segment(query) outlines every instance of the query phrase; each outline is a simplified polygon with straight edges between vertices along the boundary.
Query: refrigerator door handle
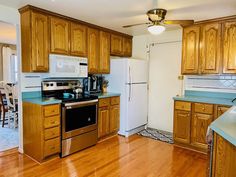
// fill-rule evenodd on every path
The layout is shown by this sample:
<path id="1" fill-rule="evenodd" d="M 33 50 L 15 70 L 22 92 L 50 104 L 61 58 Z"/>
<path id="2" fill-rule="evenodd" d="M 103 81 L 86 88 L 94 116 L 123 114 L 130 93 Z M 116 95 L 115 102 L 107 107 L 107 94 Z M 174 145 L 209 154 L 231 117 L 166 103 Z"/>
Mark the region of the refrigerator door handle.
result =
<path id="1" fill-rule="evenodd" d="M 131 69 L 129 65 L 129 101 L 131 101 L 131 88 L 132 90 L 131 85 L 132 82 L 131 77 Z"/>

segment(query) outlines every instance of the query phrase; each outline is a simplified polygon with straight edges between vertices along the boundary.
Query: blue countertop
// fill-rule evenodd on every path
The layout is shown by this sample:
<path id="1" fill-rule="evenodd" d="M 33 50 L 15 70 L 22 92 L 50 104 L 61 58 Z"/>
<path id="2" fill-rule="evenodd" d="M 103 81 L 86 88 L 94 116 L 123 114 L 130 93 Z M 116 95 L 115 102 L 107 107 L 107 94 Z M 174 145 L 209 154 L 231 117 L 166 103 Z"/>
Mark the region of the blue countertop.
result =
<path id="1" fill-rule="evenodd" d="M 236 105 L 236 101 L 234 102 L 231 101 L 236 97 L 236 93 L 232 93 L 218 92 L 212 92 L 198 91 L 194 91 L 186 90 L 184 96 L 177 96 L 172 98 L 175 100 L 183 101 L 196 102 L 207 103 L 212 104 L 216 104 L 223 105 L 232 106 Z"/>
<path id="2" fill-rule="evenodd" d="M 236 105 L 236 100 L 233 104 L 232 99 L 224 98 L 216 98 L 210 97 L 194 96 L 177 96 L 172 98 L 175 100 L 183 101 L 196 102 L 204 103 L 215 104 L 224 105 L 231 106 Z"/>
<path id="3" fill-rule="evenodd" d="M 60 104 L 61 102 L 62 101 L 54 98 L 45 98 L 39 97 L 37 98 L 27 98 L 23 99 L 23 102 L 28 102 L 41 105 L 47 105 L 56 104 Z"/>
<path id="4" fill-rule="evenodd" d="M 225 113 L 213 122 L 210 126 L 211 129 L 228 141 L 235 146 L 236 146 L 236 106 L 234 106 Z"/>
<path id="5" fill-rule="evenodd" d="M 117 96 L 121 96 L 119 95 L 121 94 L 117 93 L 108 92 L 106 93 L 92 94 L 99 97 L 97 98 L 105 98 Z"/>

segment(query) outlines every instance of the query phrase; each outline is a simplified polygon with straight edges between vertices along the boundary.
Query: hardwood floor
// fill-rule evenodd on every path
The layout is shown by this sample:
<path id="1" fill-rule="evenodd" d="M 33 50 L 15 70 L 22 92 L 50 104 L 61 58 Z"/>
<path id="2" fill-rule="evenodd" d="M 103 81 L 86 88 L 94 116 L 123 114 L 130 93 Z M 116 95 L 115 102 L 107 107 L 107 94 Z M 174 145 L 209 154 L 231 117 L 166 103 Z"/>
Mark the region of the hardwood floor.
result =
<path id="1" fill-rule="evenodd" d="M 173 146 L 173 145 L 135 135 L 128 138 L 117 136 L 102 142 L 92 147 L 62 159 L 58 158 L 51 160 L 40 165 L 28 157 L 18 153 L 15 149 L 10 153 L 0 153 L 0 177 L 8 177 L 19 176 L 30 177 L 34 176 L 53 177 L 86 177 L 90 176 L 103 177 L 107 176 L 112 177 L 121 176 L 126 177 L 206 177 L 206 173 L 207 159 L 205 155 L 194 152 Z"/>

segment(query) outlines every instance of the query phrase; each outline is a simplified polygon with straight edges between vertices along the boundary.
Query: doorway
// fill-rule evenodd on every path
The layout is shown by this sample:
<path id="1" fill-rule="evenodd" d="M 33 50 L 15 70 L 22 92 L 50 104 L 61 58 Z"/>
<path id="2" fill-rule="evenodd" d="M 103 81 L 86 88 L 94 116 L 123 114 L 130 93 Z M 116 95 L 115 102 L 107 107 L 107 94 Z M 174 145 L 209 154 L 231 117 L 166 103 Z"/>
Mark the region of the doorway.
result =
<path id="1" fill-rule="evenodd" d="M 19 138 L 18 119 L 19 115 L 18 112 L 18 103 L 19 97 L 18 99 L 19 87 L 19 60 L 17 56 L 17 32 L 16 25 L 11 24 L 1 21 L 0 22 L 0 114 L 0 152 L 15 148 L 19 146 Z"/>
<path id="2" fill-rule="evenodd" d="M 182 89 L 182 81 L 178 80 L 178 75 L 182 72 L 180 71 L 181 65 L 181 55 L 182 41 L 175 41 L 171 42 L 156 43 L 150 46 L 150 52 L 149 65 L 150 63 L 149 72 L 149 103 L 148 126 L 159 130 L 163 130 L 169 132 L 173 132 L 173 110 L 174 104 L 173 97 L 177 95 L 177 94 L 181 94 Z"/>

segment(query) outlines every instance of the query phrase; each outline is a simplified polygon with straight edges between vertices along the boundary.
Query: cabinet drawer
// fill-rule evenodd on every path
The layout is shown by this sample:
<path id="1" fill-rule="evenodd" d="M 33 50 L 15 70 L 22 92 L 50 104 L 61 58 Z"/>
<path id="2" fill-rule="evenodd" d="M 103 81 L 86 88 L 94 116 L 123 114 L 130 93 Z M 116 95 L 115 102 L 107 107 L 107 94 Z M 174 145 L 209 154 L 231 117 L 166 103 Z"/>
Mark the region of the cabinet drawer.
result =
<path id="1" fill-rule="evenodd" d="M 60 138 L 57 138 L 53 139 L 45 141 L 44 146 L 44 157 L 46 157 L 60 152 Z"/>
<path id="2" fill-rule="evenodd" d="M 227 111 L 228 111 L 229 107 L 225 106 L 218 106 L 217 111 L 217 117 L 221 116 L 223 114 Z"/>
<path id="3" fill-rule="evenodd" d="M 56 127 L 44 130 L 44 139 L 46 140 L 51 139 L 57 137 L 59 137 L 60 133 L 60 127 L 58 127 L 60 126 Z"/>
<path id="4" fill-rule="evenodd" d="M 111 105 L 119 105 L 120 103 L 120 97 L 112 97 L 111 100 Z"/>
<path id="5" fill-rule="evenodd" d="M 198 103 L 194 103 L 194 108 L 195 106 L 194 110 L 195 112 L 200 113 L 209 114 L 213 114 L 213 105 L 211 104 Z"/>
<path id="6" fill-rule="evenodd" d="M 175 104 L 175 109 L 189 111 L 191 111 L 191 103 L 190 102 L 176 101 Z"/>
<path id="7" fill-rule="evenodd" d="M 60 116 L 54 116 L 50 117 L 46 117 L 44 120 L 44 128 L 49 128 L 57 126 L 60 124 Z"/>
<path id="8" fill-rule="evenodd" d="M 45 117 L 57 115 L 60 113 L 60 108 L 59 104 L 55 105 L 44 106 L 44 115 Z"/>
<path id="9" fill-rule="evenodd" d="M 110 98 L 101 98 L 103 99 L 99 99 L 99 107 L 103 107 L 111 105 L 110 104 Z"/>

